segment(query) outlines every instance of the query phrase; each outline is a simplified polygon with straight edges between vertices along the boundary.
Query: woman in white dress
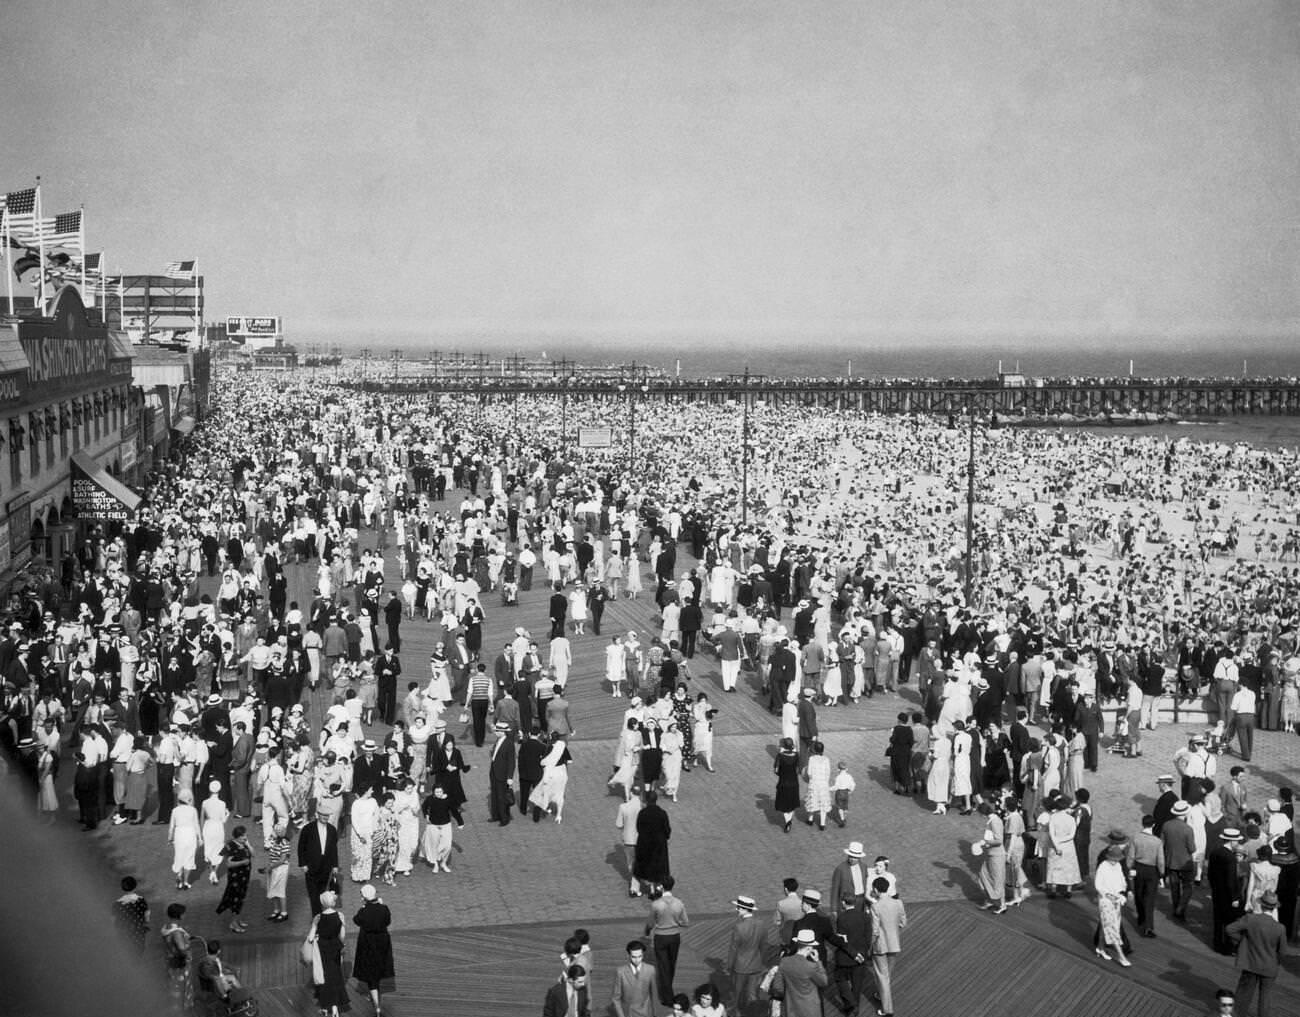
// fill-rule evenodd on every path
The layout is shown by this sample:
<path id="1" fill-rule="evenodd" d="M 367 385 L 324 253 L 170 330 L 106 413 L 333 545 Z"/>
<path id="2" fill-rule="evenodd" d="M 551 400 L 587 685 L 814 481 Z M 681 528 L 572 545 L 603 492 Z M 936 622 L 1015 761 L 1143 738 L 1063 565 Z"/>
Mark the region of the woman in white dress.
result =
<path id="1" fill-rule="evenodd" d="M 373 863 L 373 839 L 378 825 L 379 807 L 373 795 L 373 787 L 368 787 L 353 802 L 350 814 L 350 833 L 351 877 L 354 882 L 365 883 L 371 878 Z"/>
<path id="2" fill-rule="evenodd" d="M 555 823 L 561 823 L 568 776 L 568 764 L 572 758 L 568 751 L 566 742 L 557 735 L 552 741 L 550 749 L 542 761 L 543 771 L 541 780 L 529 795 L 529 806 L 547 813 L 551 806 L 555 806 Z"/>
<path id="3" fill-rule="evenodd" d="M 415 780 L 407 778 L 400 789 L 394 793 L 393 808 L 398 818 L 399 825 L 397 854 L 394 867 L 396 873 L 409 877 L 412 871 L 415 852 L 419 846 L 421 805 Z"/>
<path id="4" fill-rule="evenodd" d="M 585 587 L 580 584 L 568 595 L 569 605 L 569 618 L 573 622 L 575 635 L 582 635 L 586 633 L 584 627 L 588 617 L 587 598 L 587 592 Z"/>
<path id="5" fill-rule="evenodd" d="M 951 794 L 953 799 L 961 799 L 960 813 L 968 816 L 971 812 L 972 779 L 971 764 L 972 738 L 963 721 L 959 720 L 954 722 L 955 730 L 952 739 Z"/>
<path id="6" fill-rule="evenodd" d="M 709 772 L 715 772 L 713 764 L 713 746 L 714 742 L 713 717 L 717 711 L 713 709 L 706 693 L 700 692 L 693 707 L 693 749 L 696 756 L 702 761 Z"/>
<path id="7" fill-rule="evenodd" d="M 627 599 L 636 599 L 642 590 L 642 584 L 640 570 L 640 563 L 634 551 L 626 560 L 626 585 Z"/>
<path id="8" fill-rule="evenodd" d="M 202 824 L 201 837 L 205 852 L 205 859 L 209 866 L 209 879 L 212 884 L 218 884 L 218 869 L 222 860 L 222 850 L 226 843 L 226 824 L 230 815 L 229 809 L 220 796 L 222 785 L 217 781 L 210 781 L 209 786 L 209 796 L 203 801 L 201 810 Z"/>
<path id="9" fill-rule="evenodd" d="M 683 765 L 684 738 L 675 720 L 669 720 L 665 723 L 660 742 L 660 747 L 662 756 L 661 787 L 662 792 L 676 802 Z"/>
<path id="10" fill-rule="evenodd" d="M 448 703 L 453 699 L 448 674 L 446 658 L 440 647 L 435 650 L 430 662 L 431 678 L 425 692 L 426 698 L 442 704 Z"/>
<path id="11" fill-rule="evenodd" d="M 830 783 L 831 778 L 830 763 L 824 753 L 824 744 L 818 740 L 813 740 L 806 770 L 807 788 L 805 803 L 807 814 L 807 822 L 810 827 L 815 820 L 820 830 L 824 831 L 826 827 L 826 817 L 831 807 L 832 799 Z"/>
<path id="12" fill-rule="evenodd" d="M 556 684 L 562 688 L 567 685 L 570 670 L 572 662 L 572 652 L 568 637 L 560 636 L 551 640 L 548 649 L 548 665 L 553 671 Z M 585 608 L 585 598 L 582 599 Z"/>
<path id="13" fill-rule="evenodd" d="M 177 793 L 177 802 L 172 810 L 167 841 L 173 846 L 172 872 L 176 874 L 178 889 L 190 889 L 190 875 L 195 867 L 197 853 L 202 841 L 198 812 L 193 805 L 193 793 L 186 788 Z"/>
<path id="14" fill-rule="evenodd" d="M 952 762 L 952 744 L 948 736 L 936 729 L 931 735 L 929 752 L 930 768 L 927 778 L 927 797 L 936 805 L 932 814 L 939 815 L 945 814 L 950 800 L 950 786 Z"/>
<path id="15" fill-rule="evenodd" d="M 624 644 L 618 636 L 613 636 L 605 651 L 605 676 L 611 687 L 611 698 L 617 698 L 623 696 L 623 683 L 626 669 Z"/>
<path id="16" fill-rule="evenodd" d="M 639 730 L 639 720 L 635 717 L 626 718 L 624 727 L 617 742 L 613 760 L 614 772 L 607 782 L 608 787 L 622 786 L 625 800 L 630 800 L 635 786 L 638 762 L 638 754 L 642 742 Z"/>

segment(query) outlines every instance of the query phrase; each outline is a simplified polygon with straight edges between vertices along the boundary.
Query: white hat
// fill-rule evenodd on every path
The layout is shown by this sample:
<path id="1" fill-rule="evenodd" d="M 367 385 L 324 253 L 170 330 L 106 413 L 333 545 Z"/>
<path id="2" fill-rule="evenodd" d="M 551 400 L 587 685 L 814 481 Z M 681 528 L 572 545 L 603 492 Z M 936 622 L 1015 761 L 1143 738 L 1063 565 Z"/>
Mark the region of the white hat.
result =
<path id="1" fill-rule="evenodd" d="M 844 849 L 844 854 L 851 858 L 858 859 L 865 857 L 865 851 L 862 843 L 855 841 L 850 843 L 848 847 Z"/>
<path id="2" fill-rule="evenodd" d="M 818 942 L 815 931 L 809 928 L 804 928 L 797 931 L 793 942 L 798 946 L 802 947 L 809 946 L 816 946 Z"/>

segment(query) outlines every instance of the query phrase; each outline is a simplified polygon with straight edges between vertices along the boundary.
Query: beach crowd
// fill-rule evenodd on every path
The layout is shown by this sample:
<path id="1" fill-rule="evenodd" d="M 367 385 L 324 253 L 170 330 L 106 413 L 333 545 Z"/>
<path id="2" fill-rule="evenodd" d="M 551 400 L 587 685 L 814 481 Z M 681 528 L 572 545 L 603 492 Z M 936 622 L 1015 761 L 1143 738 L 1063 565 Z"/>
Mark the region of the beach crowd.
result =
<path id="1" fill-rule="evenodd" d="M 1128 930 L 1154 938 L 1158 887 L 1168 886 L 1175 921 L 1203 881 L 1213 902 L 1213 949 L 1238 955 L 1238 991 L 1266 1010 L 1286 941 L 1295 939 L 1300 871 L 1291 788 L 1249 801 L 1242 778 L 1257 761 L 1256 730 L 1295 732 L 1300 724 L 1300 526 L 1296 453 L 1218 443 L 1039 429 L 949 428 L 944 421 L 847 416 L 814 409 L 750 407 L 745 445 L 735 407 L 663 403 L 641 414 L 635 438 L 606 449 L 580 449 L 563 430 L 560 400 L 541 395 L 496 404 L 348 391 L 289 378 L 219 376 L 210 415 L 150 479 L 139 515 L 120 526 L 92 525 L 78 550 L 14 585 L 0 642 L 0 739 L 35 791 L 36 817 L 56 824 L 72 801 L 82 827 L 153 823 L 169 844 L 175 896 L 160 931 L 176 1006 L 193 1006 L 195 987 L 238 1008 L 252 998 L 215 952 L 186 933 L 184 898 L 198 872 L 226 885 L 217 909 L 240 936 L 255 871 L 265 871 L 266 920 L 289 918 L 289 870 L 300 869 L 313 919 L 303 953 L 323 1012 L 349 1009 L 338 893 L 348 881 L 364 888 L 352 974 L 378 1013 L 395 972 L 382 889 L 417 874 L 448 878 L 465 815 L 466 739 L 486 750 L 491 821 L 563 821 L 571 757 L 573 639 L 598 637 L 604 648 L 600 694 L 625 699 L 607 783 L 617 790 L 629 896 L 650 898 L 652 920 L 613 980 L 618 1017 L 674 1013 L 760 1013 L 781 997 L 788 1015 L 893 1011 L 890 971 L 905 934 L 904 888 L 854 840 L 827 896 L 795 885 L 773 920 L 754 930 L 755 899 L 737 892 L 730 995 L 709 984 L 682 998 L 671 977 L 686 912 L 674 903 L 668 813 L 696 770 L 714 771 L 717 708 L 752 678 L 773 725 L 776 826 L 846 824 L 857 785 L 847 766 L 828 757 L 817 716 L 893 695 L 900 709 L 888 743 L 891 791 L 926 800 L 935 815 L 980 813 L 981 906 L 1000 915 L 1039 891 L 1064 898 L 1085 888 L 1097 901 L 1097 956 L 1128 966 Z M 1133 757 L 1174 707 L 1205 712 L 1159 782 L 1152 812 L 1109 828 L 1098 855 L 1089 799 L 1103 751 Z M 568 943 L 548 1005 L 556 1015 L 586 1012 L 592 964 Z M 548 630 L 518 625 L 505 645 L 485 645 L 485 622 L 524 599 L 547 604 Z M 609 604 L 644 600 L 652 631 L 601 631 Z M 117 907 L 125 930 L 158 945 L 132 879 Z M 436 626 L 437 645 L 428 663 L 402 655 L 403 626 Z M 978 494 L 966 545 L 968 460 Z M 289 576 L 309 575 L 310 596 L 294 593 Z"/>

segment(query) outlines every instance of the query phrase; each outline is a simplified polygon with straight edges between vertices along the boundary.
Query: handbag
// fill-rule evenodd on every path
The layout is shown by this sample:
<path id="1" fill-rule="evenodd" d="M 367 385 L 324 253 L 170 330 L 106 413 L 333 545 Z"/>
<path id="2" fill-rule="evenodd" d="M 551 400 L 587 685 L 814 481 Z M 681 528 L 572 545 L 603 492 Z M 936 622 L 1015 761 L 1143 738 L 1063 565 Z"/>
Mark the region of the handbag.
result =
<path id="1" fill-rule="evenodd" d="M 470 719 L 469 711 L 465 710 L 462 710 L 459 716 L 459 722 L 463 724 L 469 723 Z"/>
<path id="2" fill-rule="evenodd" d="M 507 785 L 505 792 L 505 802 L 508 807 L 513 807 L 516 803 L 516 796 L 513 786 Z"/>

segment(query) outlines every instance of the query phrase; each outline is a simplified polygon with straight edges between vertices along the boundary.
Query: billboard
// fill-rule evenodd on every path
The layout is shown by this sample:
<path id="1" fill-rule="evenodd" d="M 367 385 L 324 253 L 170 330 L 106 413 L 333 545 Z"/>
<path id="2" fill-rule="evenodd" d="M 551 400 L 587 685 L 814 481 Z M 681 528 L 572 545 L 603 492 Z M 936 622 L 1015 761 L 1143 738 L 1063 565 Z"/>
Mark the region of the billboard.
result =
<path id="1" fill-rule="evenodd" d="M 276 336 L 282 333 L 281 318 L 276 317 L 233 316 L 226 319 L 227 326 L 226 330 L 229 337 L 241 336 L 250 337 L 265 337 Z"/>
<path id="2" fill-rule="evenodd" d="M 578 432 L 578 444 L 580 448 L 599 449 L 606 449 L 612 447 L 612 429 L 608 427 L 579 427 Z"/>

